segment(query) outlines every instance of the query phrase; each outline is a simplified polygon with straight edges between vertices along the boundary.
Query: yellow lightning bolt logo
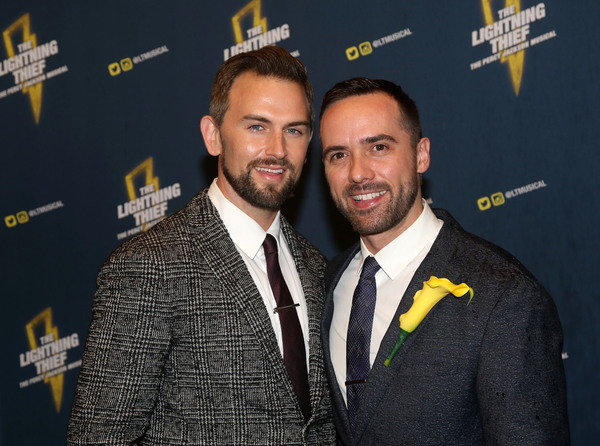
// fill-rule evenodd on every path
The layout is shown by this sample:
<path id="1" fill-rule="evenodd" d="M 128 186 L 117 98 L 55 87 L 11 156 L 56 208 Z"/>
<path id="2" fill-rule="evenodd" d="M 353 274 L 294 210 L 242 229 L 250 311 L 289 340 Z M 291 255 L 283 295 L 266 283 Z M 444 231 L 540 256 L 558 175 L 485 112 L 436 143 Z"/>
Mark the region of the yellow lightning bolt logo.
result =
<path id="1" fill-rule="evenodd" d="M 267 33 L 267 19 L 262 17 L 261 16 L 261 0 L 252 0 L 235 15 L 232 18 L 233 27 L 236 43 L 242 43 L 244 39 L 240 20 L 251 12 L 253 16 L 253 26 L 254 28 L 260 25 L 262 28 L 262 33 Z"/>
<path id="2" fill-rule="evenodd" d="M 526 51 L 522 50 L 505 57 L 503 54 L 500 61 L 503 63 L 508 62 L 511 79 L 515 93 L 518 97 L 522 78 L 525 52 Z M 482 0 L 482 4 L 486 25 L 493 25 L 494 21 L 491 4 L 493 0 Z M 520 0 L 505 0 L 505 8 L 508 8 L 514 5 L 515 13 L 519 13 L 521 10 L 521 4 Z"/>
<path id="3" fill-rule="evenodd" d="M 31 32 L 30 17 L 27 12 L 3 32 L 3 37 L 8 57 L 10 58 L 15 57 L 16 54 L 14 45 L 11 36 L 20 30 L 22 31 L 22 42 L 30 42 L 33 49 L 37 47 L 37 38 L 35 34 Z M 28 93 L 36 124 L 38 124 L 40 118 L 42 99 L 42 82 L 27 87 L 23 86 L 22 91 L 23 95 Z"/>
<path id="4" fill-rule="evenodd" d="M 49 306 L 26 325 L 26 331 L 31 351 L 39 347 L 35 333 L 35 328 L 39 325 L 44 324 L 45 334 L 46 336 L 51 335 L 53 340 L 59 340 L 58 328 L 52 324 L 52 310 Z M 63 392 L 64 373 L 61 373 L 48 378 L 44 375 L 44 382 L 50 384 L 51 389 L 55 405 L 57 412 L 60 412 Z"/>
<path id="5" fill-rule="evenodd" d="M 159 178 L 154 176 L 153 169 L 153 158 L 149 157 L 125 176 L 125 180 L 129 201 L 137 199 L 136 188 L 134 182 L 135 178 L 145 173 L 145 186 L 153 185 L 155 191 L 159 191 Z M 143 224 L 144 232 L 147 225 Z"/>

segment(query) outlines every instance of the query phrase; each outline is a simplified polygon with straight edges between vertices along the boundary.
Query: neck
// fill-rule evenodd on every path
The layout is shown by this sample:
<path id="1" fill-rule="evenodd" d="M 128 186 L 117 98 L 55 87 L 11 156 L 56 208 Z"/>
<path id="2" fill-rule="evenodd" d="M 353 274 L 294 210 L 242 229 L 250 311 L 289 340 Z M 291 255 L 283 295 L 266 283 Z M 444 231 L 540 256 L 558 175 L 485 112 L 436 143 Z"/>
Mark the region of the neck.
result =
<path id="1" fill-rule="evenodd" d="M 411 226 L 412 226 L 422 213 L 424 208 L 420 194 L 419 194 L 416 199 L 414 204 L 405 217 L 394 226 L 385 231 L 375 234 L 361 234 L 361 238 L 365 245 L 372 254 L 377 254 L 382 249 L 403 233 Z"/>

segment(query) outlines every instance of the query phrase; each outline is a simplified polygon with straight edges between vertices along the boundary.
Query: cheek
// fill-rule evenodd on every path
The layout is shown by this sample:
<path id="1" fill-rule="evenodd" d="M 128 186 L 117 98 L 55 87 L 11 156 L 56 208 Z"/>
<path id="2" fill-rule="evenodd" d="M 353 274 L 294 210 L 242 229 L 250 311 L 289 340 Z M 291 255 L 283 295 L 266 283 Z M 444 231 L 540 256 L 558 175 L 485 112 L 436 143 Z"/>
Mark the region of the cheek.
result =
<path id="1" fill-rule="evenodd" d="M 308 148 L 310 140 L 306 138 L 289 138 L 286 142 L 286 148 L 288 152 L 288 156 L 293 157 L 296 159 L 300 159 L 304 160 L 306 157 L 308 152 Z"/>
<path id="2" fill-rule="evenodd" d="M 255 156 L 255 154 L 261 151 L 264 144 L 261 139 L 257 137 L 253 137 L 249 135 L 248 135 L 241 132 L 237 133 L 230 139 L 231 145 L 235 148 L 236 156 L 242 157 Z"/>
<path id="3" fill-rule="evenodd" d="M 379 162 L 373 166 L 373 170 L 375 171 L 377 178 L 390 183 L 405 183 L 411 176 L 415 175 L 414 166 L 414 160 L 410 159 L 397 159 L 392 161 L 391 160 Z"/>
<path id="4" fill-rule="evenodd" d="M 326 169 L 325 173 L 329 186 L 331 193 L 336 195 L 340 195 L 342 191 L 346 184 L 344 179 L 346 178 L 342 173 L 341 169 L 335 168 Z"/>
<path id="5" fill-rule="evenodd" d="M 306 163 L 307 159 L 306 156 L 307 154 L 305 150 L 301 147 L 297 148 L 299 149 L 289 151 L 288 154 L 288 160 L 298 168 L 302 168 Z"/>

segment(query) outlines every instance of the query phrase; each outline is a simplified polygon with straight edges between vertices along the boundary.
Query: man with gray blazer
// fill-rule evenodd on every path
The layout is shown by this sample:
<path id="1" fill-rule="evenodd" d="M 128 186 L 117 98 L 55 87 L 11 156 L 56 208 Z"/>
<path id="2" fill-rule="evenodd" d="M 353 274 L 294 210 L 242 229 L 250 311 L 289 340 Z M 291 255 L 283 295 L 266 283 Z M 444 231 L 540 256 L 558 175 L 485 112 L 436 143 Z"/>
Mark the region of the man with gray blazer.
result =
<path id="1" fill-rule="evenodd" d="M 233 57 L 223 64 L 214 80 L 209 115 L 202 118 L 201 129 L 209 154 L 218 156 L 218 176 L 211 186 L 194 197 L 186 207 L 117 249 L 101 269 L 85 351 L 68 431 L 68 444 L 237 445 L 310 445 L 333 444 L 335 438 L 319 333 L 324 294 L 322 281 L 325 263 L 321 254 L 291 227 L 279 211 L 300 176 L 312 134 L 313 92 L 303 64 L 281 48 L 268 47 Z"/>
<path id="2" fill-rule="evenodd" d="M 447 211 L 430 209 L 421 194 L 421 177 L 430 163 L 430 140 L 422 137 L 417 107 L 400 87 L 388 81 L 357 78 L 339 83 L 326 94 L 322 105 L 320 134 L 326 175 L 335 204 L 360 235 L 360 241 L 331 262 L 326 272 L 326 301 L 321 331 L 339 445 L 566 445 L 569 441 L 564 370 L 561 357 L 562 333 L 555 305 L 544 289 L 516 259 L 494 245 L 464 231 Z M 405 340 L 395 354 L 390 354 L 400 337 Z M 415 312 L 421 314 L 410 327 Z M 469 291 L 475 292 L 469 302 Z"/>

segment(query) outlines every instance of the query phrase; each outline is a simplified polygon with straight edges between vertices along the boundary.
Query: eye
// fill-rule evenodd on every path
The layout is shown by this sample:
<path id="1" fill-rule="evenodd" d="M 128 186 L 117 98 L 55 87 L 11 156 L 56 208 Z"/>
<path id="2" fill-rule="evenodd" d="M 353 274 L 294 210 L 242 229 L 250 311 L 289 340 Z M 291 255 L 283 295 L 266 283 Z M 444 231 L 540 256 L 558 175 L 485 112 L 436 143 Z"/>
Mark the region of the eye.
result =
<path id="1" fill-rule="evenodd" d="M 388 148 L 386 145 L 382 144 L 377 144 L 373 146 L 372 149 L 375 152 L 381 152 L 387 150 Z"/>
<path id="2" fill-rule="evenodd" d="M 253 131 L 259 131 L 264 129 L 263 125 L 259 124 L 256 124 L 249 126 L 249 129 Z"/>
<path id="3" fill-rule="evenodd" d="M 343 152 L 333 152 L 329 157 L 329 161 L 332 162 L 340 161 L 346 157 L 346 154 Z"/>
<path id="4" fill-rule="evenodd" d="M 285 130 L 288 133 L 298 135 L 302 135 L 303 133 L 302 131 L 296 128 L 290 128 Z"/>

